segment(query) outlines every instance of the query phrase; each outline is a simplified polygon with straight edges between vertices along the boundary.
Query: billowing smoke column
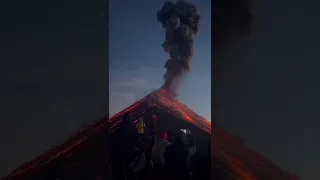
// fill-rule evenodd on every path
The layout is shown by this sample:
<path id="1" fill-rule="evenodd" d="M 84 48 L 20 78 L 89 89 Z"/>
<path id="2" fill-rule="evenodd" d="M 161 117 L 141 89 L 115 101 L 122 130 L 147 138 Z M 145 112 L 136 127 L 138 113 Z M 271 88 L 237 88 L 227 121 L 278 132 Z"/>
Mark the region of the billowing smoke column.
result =
<path id="1" fill-rule="evenodd" d="M 198 14 L 196 6 L 194 4 L 181 1 L 175 2 L 166 1 L 161 9 L 157 12 L 157 20 L 161 22 L 162 25 L 165 30 L 165 40 L 162 45 L 165 52 L 169 54 L 170 58 L 171 59 L 167 60 L 164 66 L 167 70 L 164 76 L 164 83 L 163 87 L 174 91 L 176 87 L 177 79 L 183 75 L 183 73 L 190 71 L 191 61 L 193 55 L 194 37 L 198 32 L 200 23 L 200 17 Z"/>

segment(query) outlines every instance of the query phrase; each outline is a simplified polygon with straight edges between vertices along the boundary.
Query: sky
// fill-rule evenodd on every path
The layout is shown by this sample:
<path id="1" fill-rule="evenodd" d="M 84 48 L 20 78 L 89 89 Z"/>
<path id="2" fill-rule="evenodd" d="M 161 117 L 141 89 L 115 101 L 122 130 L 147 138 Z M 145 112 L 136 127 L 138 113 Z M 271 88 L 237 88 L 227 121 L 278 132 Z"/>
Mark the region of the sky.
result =
<path id="1" fill-rule="evenodd" d="M 129 106 L 137 100 L 142 98 L 153 90 L 159 88 L 163 82 L 162 78 L 165 71 L 164 64 L 169 57 L 163 50 L 161 46 L 164 40 L 165 29 L 162 28 L 161 23 L 157 21 L 156 16 L 157 12 L 161 7 L 164 1 L 154 1 L 142 0 L 138 1 L 122 0 L 109 0 L 109 22 L 110 26 L 109 31 L 109 89 L 109 111 L 111 116 Z M 183 81 L 178 91 L 179 99 L 189 107 L 200 115 L 211 121 L 211 22 L 210 0 L 196 0 L 196 5 L 198 6 L 201 17 L 200 32 L 196 37 L 194 46 L 195 52 L 192 61 L 192 67 L 191 71 Z"/>

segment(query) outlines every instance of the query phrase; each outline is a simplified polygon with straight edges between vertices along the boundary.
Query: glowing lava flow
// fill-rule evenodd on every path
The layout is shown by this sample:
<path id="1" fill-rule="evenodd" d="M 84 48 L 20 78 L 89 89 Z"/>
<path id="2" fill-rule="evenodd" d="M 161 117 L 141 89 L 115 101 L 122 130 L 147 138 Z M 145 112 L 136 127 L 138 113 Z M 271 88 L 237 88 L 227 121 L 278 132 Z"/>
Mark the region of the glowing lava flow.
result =
<path id="1" fill-rule="evenodd" d="M 164 110 L 172 115 L 185 120 L 186 121 L 197 126 L 202 129 L 209 134 L 211 134 L 211 122 L 200 116 L 195 113 L 186 106 L 177 100 L 176 97 L 172 96 L 170 92 L 165 89 L 161 88 L 151 93 L 141 100 L 112 117 L 111 119 L 116 119 L 120 116 L 129 111 L 129 109 L 134 111 L 134 108 L 141 104 L 144 101 L 152 100 L 152 106 L 155 107 L 160 108 Z M 219 155 L 224 161 L 232 170 L 237 176 L 240 179 L 256 180 L 257 179 L 253 172 L 240 161 L 234 157 L 227 151 L 223 148 L 218 148 Z M 220 142 L 222 140 L 232 144 L 236 143 L 235 137 L 234 139 L 231 134 L 225 133 L 222 137 L 218 135 Z M 221 135 L 221 131 L 218 129 L 219 135 Z"/>
<path id="2" fill-rule="evenodd" d="M 211 135 L 212 141 L 214 145 L 211 149 L 213 155 L 221 158 L 232 170 L 236 175 L 238 179 L 247 180 L 254 180 L 261 179 L 260 175 L 264 175 L 266 171 L 258 170 L 261 169 L 265 169 L 270 171 L 269 175 L 275 179 L 279 179 L 280 175 L 278 176 L 272 174 L 281 174 L 282 171 L 260 155 L 246 147 L 243 142 L 229 134 L 228 132 L 214 126 L 211 128 L 211 122 L 198 115 L 176 99 L 171 93 L 162 88 L 153 92 L 122 111 L 114 115 L 110 118 L 106 117 L 94 124 L 80 131 L 64 143 L 59 145 L 47 152 L 43 154 L 34 160 L 19 167 L 4 179 L 10 179 L 15 178 L 19 175 L 34 169 L 39 169 L 55 159 L 61 156 L 65 155 L 73 149 L 88 141 L 91 136 L 100 132 L 114 130 L 118 128 L 117 125 L 120 121 L 118 121 L 122 115 L 128 112 L 134 112 L 139 107 L 144 107 L 149 100 L 153 101 L 153 106 L 164 110 L 172 115 L 184 120 L 198 127 Z M 147 110 L 142 111 L 138 114 L 144 114 Z M 282 180 L 288 179 L 281 176 Z"/>
<path id="3" fill-rule="evenodd" d="M 192 124 L 202 129 L 206 132 L 210 134 L 211 132 L 211 124 L 209 121 L 202 117 L 198 115 L 189 109 L 183 104 L 176 99 L 170 92 L 163 88 L 161 88 L 151 93 L 144 98 L 136 102 L 127 108 L 120 112 L 114 115 L 110 118 L 110 123 L 115 123 L 111 126 L 115 126 L 117 125 L 114 125 L 119 123 L 119 121 L 113 122 L 127 112 L 134 111 L 134 109 L 143 103 L 152 100 L 153 104 L 152 106 L 163 109 L 172 115 L 179 118 L 183 119 Z"/>
<path id="4" fill-rule="evenodd" d="M 178 101 L 175 97 L 171 96 L 169 92 L 164 89 L 160 89 L 149 95 L 149 97 L 154 99 L 154 103 L 155 101 L 157 103 L 159 108 L 163 108 L 171 114 L 175 116 L 179 116 L 180 118 L 185 120 L 192 124 L 193 124 L 202 129 L 206 132 L 210 134 L 211 134 L 211 122 L 210 122 L 204 118 L 198 115 L 192 111 L 185 105 Z"/>
<path id="5" fill-rule="evenodd" d="M 159 107 L 164 109 L 173 115 L 178 116 L 183 119 L 199 127 L 210 134 L 213 133 L 213 142 L 215 150 L 211 151 L 217 153 L 212 155 L 219 157 L 230 167 L 237 177 L 238 179 L 245 180 L 256 180 L 267 177 L 273 177 L 270 179 L 289 179 L 281 169 L 277 167 L 269 161 L 262 156 L 245 146 L 244 142 L 240 138 L 236 138 L 225 130 L 214 127 L 214 129 L 211 129 L 211 123 L 204 118 L 198 115 L 191 110 L 185 105 L 180 102 L 165 89 L 159 89 L 150 95 L 154 100 Z M 264 171 L 268 169 L 270 172 Z M 268 166 L 264 165 L 268 163 Z"/>

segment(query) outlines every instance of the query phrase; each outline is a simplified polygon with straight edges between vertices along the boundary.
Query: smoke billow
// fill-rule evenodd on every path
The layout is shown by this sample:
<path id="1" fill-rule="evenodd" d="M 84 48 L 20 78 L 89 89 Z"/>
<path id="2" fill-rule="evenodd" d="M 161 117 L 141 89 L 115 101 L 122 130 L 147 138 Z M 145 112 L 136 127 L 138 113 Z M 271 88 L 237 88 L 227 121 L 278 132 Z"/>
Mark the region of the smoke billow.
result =
<path id="1" fill-rule="evenodd" d="M 174 91 L 176 87 L 176 84 L 179 79 L 185 72 L 189 72 L 191 68 L 191 60 L 193 55 L 194 37 L 199 31 L 200 19 L 196 6 L 194 4 L 181 1 L 175 2 L 166 1 L 161 9 L 157 12 L 157 19 L 162 25 L 165 30 L 165 40 L 162 46 L 165 52 L 169 54 L 170 58 L 171 59 L 167 60 L 164 66 L 167 70 L 164 76 L 164 83 L 163 87 L 167 88 Z"/>

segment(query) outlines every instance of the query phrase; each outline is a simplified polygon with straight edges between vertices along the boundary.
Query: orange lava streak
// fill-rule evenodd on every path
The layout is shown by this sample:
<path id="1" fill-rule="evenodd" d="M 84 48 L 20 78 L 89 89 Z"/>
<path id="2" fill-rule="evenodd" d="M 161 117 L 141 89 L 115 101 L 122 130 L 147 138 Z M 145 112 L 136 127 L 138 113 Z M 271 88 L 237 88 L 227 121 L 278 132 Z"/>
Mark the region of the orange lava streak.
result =
<path id="1" fill-rule="evenodd" d="M 246 180 L 256 180 L 258 179 L 248 167 L 247 167 L 240 161 L 228 154 L 222 151 L 221 150 L 221 154 L 222 154 L 224 159 L 226 160 L 228 165 L 231 166 L 232 171 L 235 173 L 238 178 Z"/>
<path id="2" fill-rule="evenodd" d="M 211 134 L 211 122 L 200 116 L 199 116 L 195 113 L 189 109 L 186 106 L 170 95 L 170 93 L 164 89 L 160 89 L 154 93 L 152 97 L 157 101 L 158 99 L 159 103 L 158 102 L 159 106 L 164 108 L 173 115 L 177 115 L 181 118 L 187 120 L 188 122 L 193 124 L 204 130 L 208 133 Z"/>

